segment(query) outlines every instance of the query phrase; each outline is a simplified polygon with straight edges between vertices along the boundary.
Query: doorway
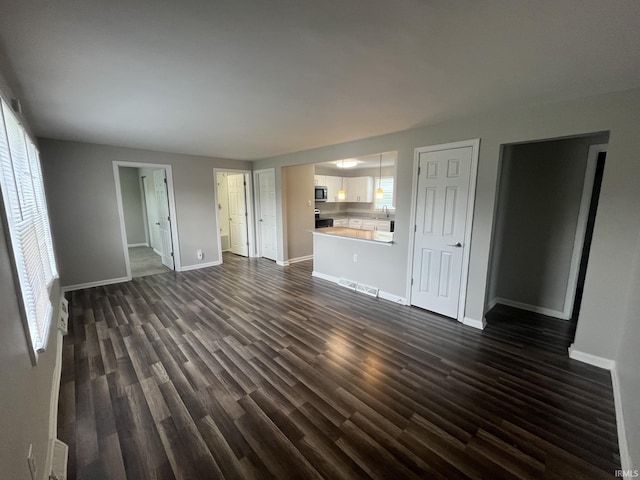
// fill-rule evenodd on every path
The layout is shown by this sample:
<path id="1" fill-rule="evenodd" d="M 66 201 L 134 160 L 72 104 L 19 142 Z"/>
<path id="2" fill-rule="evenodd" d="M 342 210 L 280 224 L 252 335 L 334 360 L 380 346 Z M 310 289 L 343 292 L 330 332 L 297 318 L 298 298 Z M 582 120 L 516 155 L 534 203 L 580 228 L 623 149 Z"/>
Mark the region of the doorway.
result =
<path id="1" fill-rule="evenodd" d="M 256 188 L 256 207 L 258 222 L 257 226 L 258 250 L 258 256 L 276 261 L 277 253 L 277 228 L 276 205 L 275 169 L 267 169 L 254 172 Z"/>
<path id="2" fill-rule="evenodd" d="M 218 240 L 219 258 L 222 259 L 222 252 L 229 252 L 243 257 L 255 256 L 255 252 L 253 239 L 254 235 L 251 187 L 251 175 L 249 171 L 239 170 L 214 169 L 216 212 L 217 223 L 219 227 Z"/>
<path id="3" fill-rule="evenodd" d="M 411 221 L 412 226 L 408 272 L 410 276 L 407 298 L 410 304 L 449 317 L 478 328 L 483 328 L 482 322 L 465 319 L 464 315 L 471 236 L 479 147 L 479 139 L 415 149 L 415 158 Z"/>
<path id="4" fill-rule="evenodd" d="M 601 182 L 603 177 L 608 137 L 608 132 L 576 137 L 503 145 L 499 171 L 497 200 L 493 234 L 487 311 L 499 304 L 562 320 L 577 320 L 583 289 Z"/>
<path id="5" fill-rule="evenodd" d="M 127 278 L 132 278 L 162 273 L 179 269 L 179 262 L 177 251 L 177 233 L 175 227 L 175 210 L 170 166 L 125 162 L 114 162 L 114 174 L 127 272 Z"/>

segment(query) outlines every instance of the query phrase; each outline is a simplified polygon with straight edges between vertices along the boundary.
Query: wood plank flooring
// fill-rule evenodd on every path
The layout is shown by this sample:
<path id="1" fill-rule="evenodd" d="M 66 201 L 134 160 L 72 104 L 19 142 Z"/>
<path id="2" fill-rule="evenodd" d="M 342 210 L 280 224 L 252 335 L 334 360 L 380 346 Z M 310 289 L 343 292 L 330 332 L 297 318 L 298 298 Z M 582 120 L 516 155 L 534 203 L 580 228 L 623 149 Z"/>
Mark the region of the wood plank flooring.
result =
<path id="1" fill-rule="evenodd" d="M 74 479 L 254 479 L 548 478 L 612 478 L 620 466 L 610 377 L 608 372 L 568 359 L 552 324 L 518 322 L 514 311 L 498 312 L 482 332 L 416 309 L 357 294 L 311 276 L 311 261 L 282 268 L 268 261 L 225 255 L 222 266 L 182 273 L 169 273 L 135 279 L 131 282 L 72 292 L 70 334 L 64 339 L 58 437 L 70 446 L 70 478 Z"/>

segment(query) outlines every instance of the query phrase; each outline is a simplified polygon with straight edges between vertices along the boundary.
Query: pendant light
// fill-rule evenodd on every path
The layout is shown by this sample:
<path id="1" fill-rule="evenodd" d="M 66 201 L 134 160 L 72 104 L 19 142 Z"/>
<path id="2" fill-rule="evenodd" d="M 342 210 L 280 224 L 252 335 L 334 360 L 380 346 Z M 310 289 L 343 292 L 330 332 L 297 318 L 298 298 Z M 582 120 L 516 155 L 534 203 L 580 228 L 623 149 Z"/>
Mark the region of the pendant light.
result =
<path id="1" fill-rule="evenodd" d="M 384 192 L 382 188 L 381 187 L 382 173 L 381 175 L 382 157 L 382 153 L 380 154 L 379 169 L 379 178 L 378 187 L 375 193 L 375 198 L 378 200 L 382 200 L 384 197 Z"/>
<path id="2" fill-rule="evenodd" d="M 346 198 L 346 193 L 344 189 L 344 175 L 342 172 L 341 183 L 341 187 L 339 191 L 338 192 L 338 200 L 345 200 Z M 342 161 L 342 170 L 344 170 L 344 158 Z"/>

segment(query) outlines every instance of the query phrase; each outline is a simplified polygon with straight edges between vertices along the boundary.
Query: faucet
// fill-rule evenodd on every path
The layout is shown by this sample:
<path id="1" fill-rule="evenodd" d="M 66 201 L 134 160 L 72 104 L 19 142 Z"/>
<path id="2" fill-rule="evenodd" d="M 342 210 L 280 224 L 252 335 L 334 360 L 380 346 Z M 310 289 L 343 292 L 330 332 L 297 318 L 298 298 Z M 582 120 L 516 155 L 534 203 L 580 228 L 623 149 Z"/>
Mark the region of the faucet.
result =
<path id="1" fill-rule="evenodd" d="M 382 209 L 383 213 L 385 213 L 386 218 L 389 218 L 389 215 L 388 208 L 385 204 Z"/>

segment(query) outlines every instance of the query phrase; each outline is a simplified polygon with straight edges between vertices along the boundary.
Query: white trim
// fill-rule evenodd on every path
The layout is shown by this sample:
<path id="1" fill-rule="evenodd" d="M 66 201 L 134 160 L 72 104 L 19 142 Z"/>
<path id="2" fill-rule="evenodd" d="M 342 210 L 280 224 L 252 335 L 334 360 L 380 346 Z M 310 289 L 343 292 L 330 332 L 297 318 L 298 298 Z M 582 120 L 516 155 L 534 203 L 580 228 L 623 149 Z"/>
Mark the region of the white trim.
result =
<path id="1" fill-rule="evenodd" d="M 565 316 L 564 312 L 543 307 L 528 304 L 500 297 L 496 297 L 493 301 L 497 304 L 501 304 L 512 307 L 537 313 L 558 319 L 563 320 L 567 320 L 570 318 Z"/>
<path id="2" fill-rule="evenodd" d="M 287 260 L 287 265 L 291 265 L 292 264 L 310 260 L 312 260 L 314 256 L 311 254 L 312 255 L 303 256 Z"/>
<path id="3" fill-rule="evenodd" d="M 385 300 L 398 304 L 403 305 L 407 305 L 407 303 L 406 298 L 380 290 L 378 294 L 378 297 Z"/>
<path id="4" fill-rule="evenodd" d="M 626 425 L 624 421 L 622 403 L 620 382 L 618 376 L 616 363 L 614 361 L 611 371 L 612 384 L 614 399 L 618 440 L 619 450 L 622 470 L 630 470 L 633 468 L 632 461 L 630 454 L 628 440 L 626 430 Z"/>
<path id="5" fill-rule="evenodd" d="M 289 265 L 288 261 L 284 261 L 276 260 L 276 264 L 280 266 L 287 266 Z"/>
<path id="6" fill-rule="evenodd" d="M 407 305 L 406 299 L 397 295 L 386 292 L 380 290 L 378 293 L 378 298 L 398 304 L 403 305 Z M 312 277 L 314 277 L 334 283 L 338 285 L 341 278 L 319 272 L 314 270 L 312 273 Z"/>
<path id="7" fill-rule="evenodd" d="M 54 367 L 50 397 L 49 426 L 49 440 L 57 438 L 57 423 L 59 399 L 61 380 L 62 361 L 63 339 L 63 333 L 56 327 L 54 332 L 57 337 L 57 344 L 55 354 Z M 53 450 L 48 447 L 45 462 L 45 472 L 50 472 L 53 460 Z M 53 312 L 57 315 L 53 318 L 58 318 L 60 314 L 59 307 L 57 312 Z M 52 442 L 47 442 L 49 447 Z M 61 299 L 64 297 L 61 291 Z"/>
<path id="8" fill-rule="evenodd" d="M 480 138 L 429 146 L 414 148 L 414 165 L 413 169 L 410 220 L 408 227 L 409 239 L 406 297 L 407 303 L 411 306 L 411 280 L 413 276 L 413 261 L 415 238 L 415 231 L 410 228 L 416 224 L 418 184 L 418 176 L 419 158 L 421 153 L 448 150 L 456 148 L 472 147 L 466 221 L 465 228 L 463 260 L 457 316 L 458 321 L 464 323 L 468 282 L 468 274 L 470 259 L 473 222 L 477 179 Z"/>
<path id="9" fill-rule="evenodd" d="M 575 360 L 608 370 L 610 371 L 612 383 L 612 388 L 614 399 L 617 431 L 619 450 L 622 470 L 631 470 L 633 466 L 630 454 L 625 421 L 624 423 L 621 387 L 618 375 L 616 362 L 615 361 L 580 351 L 575 350 L 572 343 L 568 350 L 569 357 Z"/>
<path id="10" fill-rule="evenodd" d="M 613 370 L 615 367 L 615 361 L 607 358 L 601 357 L 584 352 L 575 350 L 573 344 L 568 348 L 569 356 L 570 358 L 585 363 L 601 368 L 608 370 Z"/>
<path id="11" fill-rule="evenodd" d="M 493 308 L 499 303 L 497 297 L 495 297 L 489 301 L 486 308 L 485 314 L 491 310 Z"/>
<path id="12" fill-rule="evenodd" d="M 119 283 L 123 283 L 131 280 L 131 278 L 123 277 L 119 277 L 121 278 L 116 278 L 86 283 L 67 286 L 62 287 L 62 291 L 64 295 L 64 293 L 83 289 L 109 285 Z"/>
<path id="13" fill-rule="evenodd" d="M 339 283 L 339 277 L 337 277 L 319 272 L 315 271 L 312 271 L 312 277 L 314 277 L 329 281 L 335 283 Z"/>
<path id="14" fill-rule="evenodd" d="M 256 257 L 257 253 L 255 239 L 255 218 L 253 204 L 253 179 L 251 170 L 219 168 L 213 168 L 214 202 L 214 209 L 217 233 L 216 238 L 217 242 L 218 258 L 222 264 L 222 247 L 220 229 L 220 220 L 218 204 L 220 203 L 218 198 L 217 177 L 217 173 L 226 173 L 243 174 L 246 183 L 245 188 L 245 197 L 247 216 L 247 230 L 248 252 L 248 258 Z"/>
<path id="15" fill-rule="evenodd" d="M 222 260 L 219 260 L 215 261 L 204 263 L 187 266 L 183 266 L 180 271 L 182 272 L 196 270 L 209 267 L 218 266 L 222 264 Z"/>
<path id="16" fill-rule="evenodd" d="M 572 312 L 577 286 L 580 267 L 592 196 L 598 156 L 600 152 L 607 152 L 608 144 L 598 144 L 589 146 L 587 161 L 577 222 L 572 257 L 570 266 L 562 318 L 570 319 L 573 312 Z"/>
<path id="17" fill-rule="evenodd" d="M 167 182 L 168 207 L 169 211 L 173 253 L 174 267 L 174 271 L 180 271 L 181 265 L 176 209 L 174 189 L 173 181 L 172 166 L 168 164 L 157 164 L 137 162 L 113 161 L 114 177 L 116 192 L 118 211 L 120 219 L 121 233 L 123 240 L 124 254 L 126 267 L 127 281 L 132 279 L 130 262 L 127 250 L 126 230 L 124 220 L 124 215 L 120 182 L 119 167 L 132 168 L 141 168 L 164 169 Z"/>
<path id="18" fill-rule="evenodd" d="M 127 248 L 145 247 L 149 247 L 149 244 L 147 243 L 136 243 L 134 244 L 127 244 Z"/>
<path id="19" fill-rule="evenodd" d="M 485 328 L 486 324 L 486 319 L 478 320 L 467 317 L 464 317 L 462 323 L 465 325 L 478 329 L 482 330 Z"/>

